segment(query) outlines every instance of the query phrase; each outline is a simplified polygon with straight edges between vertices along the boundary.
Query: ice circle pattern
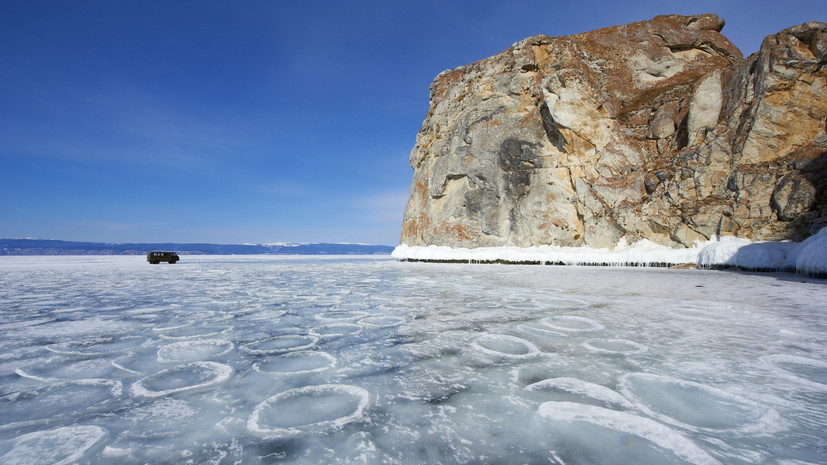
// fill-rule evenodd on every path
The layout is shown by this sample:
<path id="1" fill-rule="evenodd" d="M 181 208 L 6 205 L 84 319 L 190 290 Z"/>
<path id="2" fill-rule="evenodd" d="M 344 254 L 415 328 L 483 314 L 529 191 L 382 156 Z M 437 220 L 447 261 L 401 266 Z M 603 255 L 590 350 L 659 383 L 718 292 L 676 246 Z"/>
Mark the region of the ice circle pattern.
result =
<path id="1" fill-rule="evenodd" d="M 530 324 L 523 324 L 516 326 L 519 330 L 530 334 L 534 336 L 540 336 L 546 338 L 567 338 L 570 336 L 567 334 L 552 330 L 544 324 L 528 323 Z"/>
<path id="2" fill-rule="evenodd" d="M 542 305 L 547 308 L 558 309 L 581 309 L 589 307 L 591 304 L 583 300 L 571 298 L 553 297 L 541 301 Z"/>
<path id="3" fill-rule="evenodd" d="M 787 380 L 794 382 L 796 387 L 805 390 L 827 392 L 827 362 L 799 356 L 779 354 L 761 357 L 761 361 L 770 367 L 776 375 Z"/>
<path id="4" fill-rule="evenodd" d="M 566 402 L 545 402 L 537 409 L 537 415 L 542 418 L 554 422 L 551 426 L 560 438 L 565 440 L 567 448 L 577 450 L 576 460 L 588 463 L 636 463 L 640 460 L 649 463 L 689 463 L 697 465 L 719 465 L 721 464 L 690 440 L 667 426 L 647 418 L 628 413 L 585 404 Z"/>
<path id="5" fill-rule="evenodd" d="M 369 313 L 364 311 L 332 311 L 328 312 L 322 313 L 316 315 L 315 317 L 320 320 L 330 322 L 339 322 L 355 320 L 365 317 L 369 315 Z"/>
<path id="6" fill-rule="evenodd" d="M 337 362 L 336 358 L 326 352 L 316 351 L 295 351 L 261 362 L 256 363 L 253 367 L 256 371 L 283 374 L 302 374 L 320 372 L 326 370 L 335 366 Z"/>
<path id="7" fill-rule="evenodd" d="M 132 385 L 131 391 L 135 396 L 158 397 L 176 393 L 213 387 L 229 380 L 233 374 L 233 370 L 230 366 L 215 362 L 205 362 L 201 361 L 177 366 L 163 370 L 153 375 L 140 379 Z"/>
<path id="8" fill-rule="evenodd" d="M 174 331 L 177 330 L 193 326 L 196 323 L 193 319 L 192 321 L 188 321 L 177 323 L 169 324 L 165 326 L 158 326 L 151 328 L 156 332 Z"/>
<path id="9" fill-rule="evenodd" d="M 310 349 L 316 345 L 319 341 L 318 336 L 302 335 L 283 335 L 254 342 L 243 345 L 241 349 L 247 353 L 261 355 L 270 355 L 283 353 L 293 351 Z"/>
<path id="10" fill-rule="evenodd" d="M 688 431 L 714 433 L 718 435 L 738 435 L 748 433 L 771 433 L 784 426 L 775 410 L 750 400 L 715 387 L 662 375 L 636 373 L 623 375 L 619 379 L 619 391 L 627 398 L 633 402 L 640 411 L 662 422 L 679 427 Z"/>
<path id="11" fill-rule="evenodd" d="M 524 388 L 530 391 L 554 391 L 569 394 L 575 397 L 593 400 L 613 408 L 634 409 L 634 405 L 619 393 L 607 387 L 575 378 L 562 377 L 558 378 L 551 378 L 543 380 L 528 385 Z"/>
<path id="12" fill-rule="evenodd" d="M 310 333 L 318 337 L 331 338 L 341 337 L 347 335 L 353 335 L 362 331 L 362 326 L 356 324 L 344 323 L 333 323 L 315 327 L 310 330 Z"/>
<path id="13" fill-rule="evenodd" d="M 541 354 L 539 348 L 529 341 L 515 336 L 496 334 L 486 334 L 479 337 L 472 342 L 471 346 L 476 349 L 486 354 L 515 359 L 531 358 Z"/>
<path id="14" fill-rule="evenodd" d="M 503 306 L 502 302 L 498 300 L 486 299 L 474 299 L 467 302 L 467 305 L 472 308 L 481 309 L 488 309 L 499 308 Z"/>
<path id="15" fill-rule="evenodd" d="M 13 439 L 9 451 L 0 449 L 0 463 L 6 464 L 35 465 L 62 465 L 74 463 L 84 459 L 92 451 L 102 447 L 109 434 L 106 429 L 96 426 L 68 426 L 44 431 L 38 431 L 24 434 Z"/>
<path id="16" fill-rule="evenodd" d="M 66 342 L 53 344 L 46 346 L 46 349 L 52 352 L 65 355 L 103 355 L 123 352 L 141 345 L 146 341 L 144 338 L 136 337 L 127 337 L 125 338 L 95 338 L 80 342 Z"/>
<path id="17" fill-rule="evenodd" d="M 22 377 L 44 382 L 56 382 L 72 380 L 93 379 L 100 379 L 109 377 L 112 371 L 111 361 L 104 357 L 86 358 L 73 362 L 68 362 L 62 355 L 49 359 L 41 359 L 28 365 L 15 369 L 15 373 Z"/>
<path id="18" fill-rule="evenodd" d="M 226 340 L 217 339 L 215 340 L 207 340 L 185 341 L 168 344 L 158 349 L 157 354 L 158 361 L 165 362 L 179 362 L 196 361 L 227 354 L 234 348 L 234 344 Z"/>
<path id="19" fill-rule="evenodd" d="M 64 382 L 53 382 L 33 388 L 6 395 L 0 397 L 0 426 L 10 419 L 14 419 L 18 422 L 28 422 L 46 420 L 51 420 L 60 416 L 101 411 L 109 408 L 114 401 L 122 395 L 123 387 L 121 381 L 106 379 L 84 379 Z"/>
<path id="20" fill-rule="evenodd" d="M 695 306 L 680 306 L 669 309 L 669 312 L 677 318 L 688 320 L 711 321 L 718 321 L 724 318 L 714 310 L 704 308 Z"/>
<path id="21" fill-rule="evenodd" d="M 628 355 L 644 353 L 648 350 L 646 346 L 630 340 L 624 339 L 592 338 L 583 343 L 584 347 L 593 352 L 602 354 L 621 355 Z"/>
<path id="22" fill-rule="evenodd" d="M 227 333 L 233 330 L 233 326 L 216 328 L 208 327 L 188 327 L 161 333 L 160 336 L 162 339 L 177 340 L 187 340 L 212 337 Z"/>
<path id="23" fill-rule="evenodd" d="M 605 327 L 601 324 L 593 320 L 584 317 L 565 315 L 548 317 L 541 322 L 551 328 L 562 331 L 577 332 L 591 332 L 603 330 Z"/>
<path id="24" fill-rule="evenodd" d="M 401 317 L 395 316 L 371 316 L 359 320 L 359 323 L 378 328 L 384 328 L 389 327 L 398 326 L 404 323 L 405 319 Z"/>
<path id="25" fill-rule="evenodd" d="M 367 390 L 355 386 L 335 384 L 326 384 L 290 389 L 267 399 L 256 406 L 247 423 L 248 431 L 261 437 L 273 439 L 289 437 L 309 432 L 318 432 L 339 429 L 347 424 L 362 418 L 369 404 L 370 396 Z"/>
<path id="26" fill-rule="evenodd" d="M 523 300 L 519 301 L 509 302 L 504 299 L 507 308 L 515 310 L 523 310 L 527 311 L 540 310 L 546 308 L 543 304 L 532 299 L 530 300 Z"/>
<path id="27" fill-rule="evenodd" d="M 287 314 L 287 310 L 261 310 L 259 311 L 255 311 L 242 315 L 235 317 L 235 319 L 245 321 L 252 321 L 273 320 L 281 317 Z"/>

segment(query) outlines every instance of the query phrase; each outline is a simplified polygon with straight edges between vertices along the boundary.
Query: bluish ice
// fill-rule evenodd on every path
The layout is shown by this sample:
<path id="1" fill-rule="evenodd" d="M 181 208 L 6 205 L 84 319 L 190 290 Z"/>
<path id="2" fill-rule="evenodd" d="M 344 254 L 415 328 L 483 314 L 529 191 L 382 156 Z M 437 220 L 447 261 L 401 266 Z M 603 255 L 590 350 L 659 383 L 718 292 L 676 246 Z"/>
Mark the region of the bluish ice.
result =
<path id="1" fill-rule="evenodd" d="M 0 257 L 0 463 L 31 464 L 51 463 L 378 464 L 826 464 L 827 452 L 827 282 L 785 274 L 753 274 L 694 270 L 404 263 L 373 257 L 184 257 L 177 265 L 149 265 L 140 257 Z"/>

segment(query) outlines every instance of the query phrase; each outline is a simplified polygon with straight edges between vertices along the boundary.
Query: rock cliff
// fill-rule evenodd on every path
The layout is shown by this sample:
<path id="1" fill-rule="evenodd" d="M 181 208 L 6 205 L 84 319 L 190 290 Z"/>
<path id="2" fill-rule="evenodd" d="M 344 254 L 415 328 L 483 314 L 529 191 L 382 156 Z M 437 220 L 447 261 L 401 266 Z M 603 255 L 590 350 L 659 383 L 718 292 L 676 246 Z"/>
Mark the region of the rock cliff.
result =
<path id="1" fill-rule="evenodd" d="M 652 20 L 562 37 L 535 36 L 519 42 L 498 55 L 439 74 L 431 86 L 430 107 L 409 159 L 414 172 L 400 243 L 411 246 L 489 247 L 542 245 L 612 247 L 624 238 L 629 244 L 642 239 L 673 247 L 688 246 L 716 235 L 733 235 L 754 240 L 804 239 L 827 224 L 827 23 L 809 22 L 766 37 L 759 51 L 747 58 L 720 33 L 725 22 L 713 14 L 693 16 L 658 16 Z"/>

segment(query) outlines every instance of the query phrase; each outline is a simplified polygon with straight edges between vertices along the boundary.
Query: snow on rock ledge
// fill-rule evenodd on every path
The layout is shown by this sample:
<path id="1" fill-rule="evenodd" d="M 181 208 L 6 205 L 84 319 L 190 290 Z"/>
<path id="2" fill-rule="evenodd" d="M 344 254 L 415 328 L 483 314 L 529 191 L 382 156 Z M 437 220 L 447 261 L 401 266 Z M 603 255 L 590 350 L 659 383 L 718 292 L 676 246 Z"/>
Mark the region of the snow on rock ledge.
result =
<path id="1" fill-rule="evenodd" d="M 827 228 L 823 228 L 816 234 L 801 242 L 752 242 L 748 240 L 729 237 L 725 237 L 718 241 L 710 241 L 701 251 L 697 260 L 697 267 L 712 268 L 722 266 L 733 266 L 749 270 L 772 271 L 794 271 L 800 273 L 814 275 L 822 275 L 827 274 Z"/>
<path id="2" fill-rule="evenodd" d="M 522 248 L 514 247 L 453 248 L 433 245 L 424 247 L 401 245 L 396 248 L 392 254 L 394 258 L 411 261 L 439 261 L 495 263 L 526 263 L 576 265 L 635 266 L 668 266 L 695 262 L 704 244 L 697 244 L 692 248 L 675 249 L 655 244 L 647 240 L 642 240 L 630 246 L 622 238 L 620 242 L 614 249 L 602 248 L 554 246 L 539 246 Z"/>
<path id="3" fill-rule="evenodd" d="M 795 261 L 796 271 L 809 274 L 827 274 L 827 228 L 824 228 L 818 233 L 802 242 L 796 251 Z"/>
<path id="4" fill-rule="evenodd" d="M 521 248 L 507 247 L 454 248 L 434 245 L 425 247 L 400 245 L 391 253 L 394 258 L 405 261 L 461 262 L 476 263 L 513 263 L 620 266 L 667 266 L 685 264 L 695 264 L 700 268 L 714 268 L 731 266 L 749 270 L 774 271 L 792 271 L 813 275 L 827 275 L 827 227 L 803 242 L 753 242 L 746 239 L 731 237 L 715 238 L 703 243 L 698 242 L 692 248 L 669 248 L 645 240 L 629 245 L 622 239 L 615 249 L 583 247 L 541 246 Z"/>

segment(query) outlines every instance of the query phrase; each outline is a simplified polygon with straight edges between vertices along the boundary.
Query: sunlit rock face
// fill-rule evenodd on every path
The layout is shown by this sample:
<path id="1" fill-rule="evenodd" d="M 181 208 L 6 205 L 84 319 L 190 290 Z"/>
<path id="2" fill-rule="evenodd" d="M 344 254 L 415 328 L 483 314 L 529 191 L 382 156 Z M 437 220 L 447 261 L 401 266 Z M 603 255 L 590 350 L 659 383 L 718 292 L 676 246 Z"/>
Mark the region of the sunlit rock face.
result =
<path id="1" fill-rule="evenodd" d="M 715 235 L 735 235 L 755 240 L 805 239 L 827 222 L 827 71 L 824 67 L 827 50 L 827 24 L 811 22 L 766 37 L 759 52 L 746 59 L 720 32 L 725 22 L 715 15 L 659 16 L 652 20 L 563 37 L 533 36 L 490 58 L 441 73 L 431 85 L 430 107 L 409 159 L 414 172 L 400 243 L 412 246 L 441 245 L 456 247 L 529 246 L 544 245 L 612 247 L 623 238 L 630 244 L 644 238 L 668 246 L 687 246 Z"/>

